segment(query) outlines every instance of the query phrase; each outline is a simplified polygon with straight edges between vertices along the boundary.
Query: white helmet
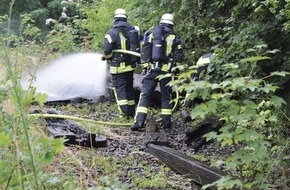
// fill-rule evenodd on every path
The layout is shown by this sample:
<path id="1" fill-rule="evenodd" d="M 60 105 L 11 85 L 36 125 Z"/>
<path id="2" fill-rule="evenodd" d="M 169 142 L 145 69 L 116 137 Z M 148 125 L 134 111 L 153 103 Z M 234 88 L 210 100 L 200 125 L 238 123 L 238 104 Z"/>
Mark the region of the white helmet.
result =
<path id="1" fill-rule="evenodd" d="M 138 26 L 134 26 L 134 29 L 138 31 L 139 33 L 140 31 L 140 27 Z"/>
<path id="2" fill-rule="evenodd" d="M 168 24 L 173 25 L 174 25 L 174 16 L 171 14 L 165 13 L 167 14 L 163 14 L 161 18 L 160 23 Z"/>
<path id="3" fill-rule="evenodd" d="M 120 8 L 118 9 L 116 9 L 114 16 L 114 18 L 127 18 L 126 11 L 124 9 Z"/>

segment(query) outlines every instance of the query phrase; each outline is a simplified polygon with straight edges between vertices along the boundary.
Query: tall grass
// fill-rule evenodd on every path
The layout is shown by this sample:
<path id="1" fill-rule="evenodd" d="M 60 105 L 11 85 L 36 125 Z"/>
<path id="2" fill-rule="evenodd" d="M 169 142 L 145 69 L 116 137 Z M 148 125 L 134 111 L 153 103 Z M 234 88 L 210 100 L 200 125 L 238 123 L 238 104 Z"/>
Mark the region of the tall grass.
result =
<path id="1" fill-rule="evenodd" d="M 42 169 L 47 161 L 47 157 L 41 155 L 48 151 L 39 147 L 51 145 L 49 151 L 53 155 L 60 151 L 63 145 L 62 140 L 55 141 L 53 138 L 50 142 L 44 140 L 45 137 L 34 136 L 32 131 L 36 130 L 32 128 L 35 124 L 33 119 L 28 115 L 30 106 L 35 100 L 35 89 L 32 88 L 25 92 L 21 87 L 20 82 L 22 68 L 26 64 L 22 61 L 26 60 L 26 54 L 29 49 L 21 47 L 22 38 L 10 35 L 10 28 L 11 18 L 14 0 L 10 4 L 9 14 L 8 17 L 7 34 L 1 35 L 0 50 L 1 86 L 0 101 L 1 105 L 0 108 L 1 112 L 0 119 L 0 151 L 1 149 L 0 158 L 1 156 L 0 165 L 1 169 L 0 174 L 0 189 L 43 189 L 41 180 L 42 176 Z M 45 99 L 38 99 L 39 106 L 44 103 Z"/>

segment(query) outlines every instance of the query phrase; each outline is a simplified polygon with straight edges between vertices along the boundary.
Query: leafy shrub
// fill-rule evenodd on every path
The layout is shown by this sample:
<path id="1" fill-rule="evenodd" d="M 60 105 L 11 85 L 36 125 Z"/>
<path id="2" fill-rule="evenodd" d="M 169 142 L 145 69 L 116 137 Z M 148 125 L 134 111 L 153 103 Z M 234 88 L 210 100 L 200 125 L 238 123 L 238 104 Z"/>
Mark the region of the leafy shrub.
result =
<path id="1" fill-rule="evenodd" d="M 208 71 L 212 72 L 215 76 L 211 78 L 210 75 L 206 75 L 203 80 L 197 81 L 191 80 L 185 86 L 183 81 L 186 81 L 192 72 L 186 72 L 180 75 L 178 79 L 182 84 L 178 90 L 185 91 L 189 94 L 188 98 L 192 100 L 198 98 L 204 101 L 200 104 L 195 106 L 191 111 L 191 118 L 198 120 L 203 119 L 211 115 L 217 115 L 223 123 L 223 127 L 218 132 L 212 132 L 206 135 L 207 140 L 216 140 L 221 147 L 225 147 L 230 146 L 234 148 L 234 152 L 225 159 L 217 159 L 219 160 L 212 164 L 219 167 L 223 166 L 230 171 L 233 177 L 224 178 L 214 183 L 221 189 L 230 189 L 234 187 L 241 189 L 253 189 L 257 188 L 266 189 L 271 188 L 269 172 L 274 172 L 272 167 L 273 159 L 282 160 L 282 155 L 285 144 L 277 145 L 273 145 L 273 136 L 278 136 L 270 130 L 278 123 L 278 116 L 275 110 L 280 109 L 285 102 L 282 98 L 278 97 L 275 93 L 278 88 L 275 84 L 270 83 L 267 79 L 274 76 L 285 76 L 290 73 L 284 72 L 273 72 L 268 76 L 257 78 L 259 75 L 254 71 L 258 70 L 259 63 L 271 58 L 258 54 L 259 47 L 247 51 L 250 55 L 254 50 L 257 55 L 244 58 L 232 63 L 215 64 L 220 62 L 216 59 L 214 64 L 208 67 Z M 273 51 L 266 51 L 264 55 L 271 53 Z M 204 188 L 211 186 L 207 184 Z M 276 155 L 280 155 L 279 159 Z M 217 79 L 218 75 L 221 78 Z"/>

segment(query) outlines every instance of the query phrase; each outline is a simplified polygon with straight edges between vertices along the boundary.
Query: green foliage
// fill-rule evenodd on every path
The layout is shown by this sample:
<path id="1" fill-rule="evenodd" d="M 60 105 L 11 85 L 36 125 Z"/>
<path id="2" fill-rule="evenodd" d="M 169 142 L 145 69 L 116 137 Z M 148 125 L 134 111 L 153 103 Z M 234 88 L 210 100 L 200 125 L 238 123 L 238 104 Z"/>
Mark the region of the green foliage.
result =
<path id="1" fill-rule="evenodd" d="M 222 146 L 232 146 L 236 149 L 233 155 L 225 159 L 220 158 L 214 163 L 232 171 L 234 178 L 225 178 L 215 183 L 221 188 L 229 189 L 234 186 L 240 188 L 263 188 L 279 186 L 287 186 L 288 180 L 274 180 L 285 178 L 285 174 L 273 171 L 277 166 L 284 167 L 290 167 L 282 158 L 289 149 L 287 145 L 289 117 L 281 111 L 286 102 L 279 96 L 285 94 L 284 98 L 289 102 L 289 79 L 290 61 L 289 57 L 290 4 L 289 0 L 236 1 L 224 0 L 204 1 L 196 0 L 192 1 L 186 0 L 169 1 L 165 0 L 156 1 L 152 0 L 144 1 L 96 1 L 90 0 L 73 2 L 57 0 L 20 0 L 16 1 L 2 0 L 0 8 L 0 29 L 1 61 L 7 76 L 2 73 L 0 98 L 1 104 L 1 126 L 0 137 L 1 154 L 0 171 L 4 178 L 0 178 L 1 184 L 7 184 L 8 175 L 12 180 L 7 186 L 24 187 L 29 180 L 35 182 L 33 186 L 37 186 L 38 181 L 46 180 L 54 189 L 62 182 L 66 181 L 69 188 L 77 185 L 61 178 L 57 174 L 43 175 L 43 179 L 37 179 L 42 162 L 46 163 L 51 161 L 59 150 L 60 142 L 55 142 L 50 138 L 48 142 L 35 138 L 28 138 L 32 132 L 28 129 L 32 122 L 27 116 L 27 110 L 32 101 L 42 104 L 46 95 L 37 95 L 32 87 L 28 92 L 22 91 L 18 82 L 21 72 L 15 68 L 16 64 L 22 68 L 26 65 L 18 61 L 27 59 L 18 55 L 37 55 L 40 50 L 32 50 L 31 45 L 44 42 L 49 52 L 69 53 L 79 51 L 83 45 L 85 36 L 89 36 L 90 47 L 91 51 L 101 51 L 104 35 L 111 26 L 113 21 L 113 13 L 116 8 L 125 8 L 129 16 L 129 22 L 140 27 L 142 32 L 158 23 L 161 15 L 167 12 L 173 13 L 175 17 L 175 31 L 182 36 L 185 56 L 183 71 L 173 85 L 183 84 L 178 89 L 190 93 L 189 99 L 201 98 L 204 102 L 193 109 L 191 114 L 196 121 L 213 114 L 218 114 L 225 125 L 219 133 L 212 133 L 207 136 L 208 139 L 215 139 Z M 195 71 L 195 63 L 199 56 L 205 53 L 214 51 L 218 55 L 215 64 L 209 65 L 206 75 L 202 74 L 202 81 L 195 81 L 190 78 Z M 39 149 L 45 156 L 34 159 L 35 142 L 40 141 L 41 147 L 48 149 L 43 152 Z M 18 49 L 21 42 L 25 45 L 29 44 L 29 48 L 22 52 Z M 54 21 L 46 26 L 44 20 L 50 18 Z M 14 165 L 10 167 L 3 167 L 10 164 L 6 159 L 13 160 Z M 7 46 L 16 48 L 12 52 Z M 44 39 L 47 30 L 51 31 Z M 31 149 L 27 148 L 31 140 Z M 60 15 L 66 13 L 66 18 Z"/>
<path id="2" fill-rule="evenodd" d="M 1 112 L 0 117 L 0 153 L 0 174 L 1 178 L 0 183 L 0 189 L 41 189 L 45 180 L 43 182 L 43 172 L 48 163 L 51 163 L 55 155 L 59 153 L 63 147 L 63 139 L 49 139 L 45 136 L 40 136 L 35 134 L 36 129 L 40 127 L 34 124 L 34 119 L 28 116 L 30 106 L 36 102 L 41 106 L 46 100 L 47 96 L 42 94 L 37 94 L 34 87 L 26 91 L 21 88 L 20 81 L 22 70 L 25 64 L 26 56 L 31 50 L 35 41 L 29 43 L 31 49 L 21 47 L 19 42 L 25 42 L 22 38 L 12 35 L 8 32 L 5 36 L 1 36 L 1 41 L 0 52 L 1 58 L 0 62 L 1 74 L 1 87 L 0 100 L 1 104 L 0 109 Z M 37 36 L 39 31 L 34 29 L 29 23 L 34 23 L 31 19 L 30 15 L 24 15 L 23 20 L 23 35 L 32 37 Z M 7 22 L 10 23 L 11 17 L 8 16 Z M 14 48 L 7 47 L 13 44 Z M 11 31 L 8 27 L 7 31 Z M 34 38 L 29 39 L 33 40 Z"/>
<path id="3" fill-rule="evenodd" d="M 101 181 L 105 184 L 104 185 L 96 188 L 89 188 L 92 190 L 116 190 L 114 189 L 119 190 L 125 190 L 130 189 L 123 184 L 114 178 L 109 176 L 103 176 L 105 177 L 101 177 L 100 180 Z"/>
<path id="4" fill-rule="evenodd" d="M 76 43 L 75 40 L 77 31 L 71 24 L 65 25 L 61 23 L 55 23 L 53 29 L 47 37 L 47 47 L 51 49 L 51 51 L 56 51 L 63 54 L 72 53 L 77 51 L 79 49 L 76 47 Z"/>
<path id="5" fill-rule="evenodd" d="M 100 1 L 102 2 L 97 1 L 93 3 L 82 2 L 81 11 L 86 15 L 86 19 L 77 21 L 77 24 L 82 28 L 89 31 L 89 35 L 91 43 L 91 49 L 95 51 L 102 51 L 103 40 L 106 33 L 112 26 L 113 22 L 113 17 L 114 13 L 117 8 L 123 8 L 126 10 L 128 17 L 128 21 L 133 25 L 141 25 L 136 18 L 134 13 L 135 13 L 134 9 L 137 7 L 139 0 L 134 1 Z"/>
<path id="6" fill-rule="evenodd" d="M 191 118 L 198 120 L 203 119 L 211 115 L 218 115 L 223 123 L 223 127 L 218 132 L 212 132 L 204 136 L 209 140 L 215 140 L 219 143 L 221 147 L 233 147 L 235 150 L 232 155 L 223 160 L 218 160 L 212 165 L 225 167 L 231 171 L 235 171 L 232 178 L 225 178 L 213 183 L 221 189 L 231 189 L 234 187 L 241 189 L 253 189 L 257 188 L 266 189 L 270 186 L 268 173 L 271 169 L 271 162 L 277 155 L 277 151 L 273 151 L 271 141 L 270 143 L 268 134 L 277 135 L 269 131 L 272 127 L 276 125 L 278 120 L 277 115 L 273 110 L 281 108 L 282 105 L 287 103 L 283 99 L 275 95 L 278 88 L 275 84 L 269 83 L 269 77 L 278 76 L 286 77 L 290 72 L 274 72 L 269 75 L 259 79 L 259 74 L 255 72 L 259 68 L 259 64 L 271 58 L 265 55 L 274 51 L 269 51 L 261 52 L 259 46 L 257 46 L 247 53 L 255 52 L 256 56 L 251 56 L 243 58 L 232 63 L 225 63 L 221 65 L 213 64 L 211 68 L 217 76 L 225 76 L 221 79 L 211 78 L 207 81 L 203 80 L 197 81 L 191 81 L 185 85 L 181 82 L 180 91 L 185 91 L 189 94 L 188 98 L 192 100 L 196 98 L 202 99 L 204 102 L 196 106 L 191 110 Z M 184 74 L 179 76 L 179 81 L 185 81 L 188 75 Z M 282 150 L 283 144 L 277 149 Z M 219 63 L 219 59 L 214 61 Z M 203 188 L 209 187 L 209 184 Z M 273 144 L 273 136 L 271 139 Z"/>

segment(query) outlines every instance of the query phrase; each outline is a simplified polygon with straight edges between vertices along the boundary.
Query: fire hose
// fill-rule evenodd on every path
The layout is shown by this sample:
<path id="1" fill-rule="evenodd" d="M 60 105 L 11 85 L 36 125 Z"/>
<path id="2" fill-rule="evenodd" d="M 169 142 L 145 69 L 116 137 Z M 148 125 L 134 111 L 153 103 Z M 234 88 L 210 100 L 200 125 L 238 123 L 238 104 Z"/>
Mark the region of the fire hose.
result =
<path id="1" fill-rule="evenodd" d="M 112 126 L 130 126 L 134 123 L 123 123 L 111 122 L 101 121 L 90 119 L 78 117 L 65 115 L 59 114 L 29 114 L 29 116 L 41 118 L 53 118 L 68 119 L 83 122 L 87 122 L 97 124 L 107 125 Z M 123 50 L 117 49 L 119 50 L 113 50 L 113 52 L 124 53 L 141 57 L 140 53 L 128 50 Z M 177 89 L 176 94 L 176 99 L 175 104 L 172 109 L 173 112 L 176 108 L 178 103 L 179 97 L 179 93 Z M 157 119 L 157 121 L 159 120 L 161 119 Z M 174 77 L 171 78 L 174 79 Z"/>
<path id="2" fill-rule="evenodd" d="M 101 121 L 90 119 L 78 117 L 65 115 L 57 114 L 30 114 L 28 115 L 34 117 L 47 118 L 51 118 L 68 119 L 77 121 L 86 122 L 97 124 L 107 125 L 112 126 L 130 126 L 133 124 L 131 123 L 123 123 L 109 122 Z"/>
<path id="3" fill-rule="evenodd" d="M 69 119 L 77 121 L 93 123 L 98 124 L 100 124 L 112 126 L 130 126 L 134 123 L 121 123 L 111 122 L 101 121 L 90 119 L 78 117 L 65 115 L 57 114 L 30 114 L 28 115 L 33 117 L 50 118 L 54 118 Z M 140 53 L 135 52 L 127 50 L 113 50 L 113 52 L 124 53 L 132 55 L 139 56 L 140 58 Z M 174 107 L 173 105 L 172 111 L 176 109 L 178 102 L 179 96 L 178 89 L 176 92 L 176 100 Z"/>
<path id="4" fill-rule="evenodd" d="M 113 52 L 123 53 L 132 55 L 140 57 L 141 55 L 140 53 L 128 50 L 127 50 L 115 49 L 117 50 L 113 50 Z M 176 100 L 174 107 L 173 105 L 172 111 L 174 111 L 176 108 L 178 103 L 179 97 L 179 93 L 177 89 L 176 92 L 176 98 L 177 102 Z M 174 77 L 171 78 L 174 80 Z"/>

